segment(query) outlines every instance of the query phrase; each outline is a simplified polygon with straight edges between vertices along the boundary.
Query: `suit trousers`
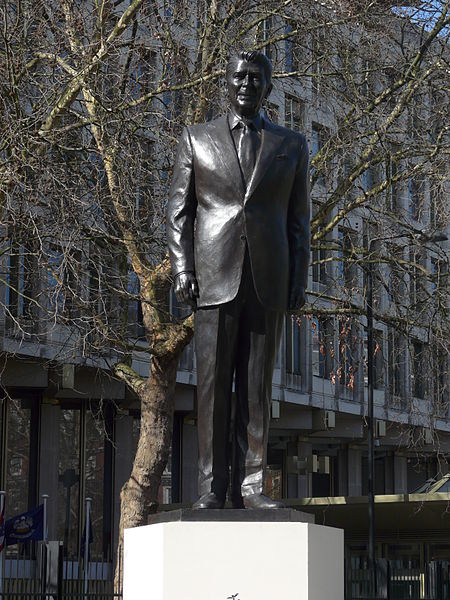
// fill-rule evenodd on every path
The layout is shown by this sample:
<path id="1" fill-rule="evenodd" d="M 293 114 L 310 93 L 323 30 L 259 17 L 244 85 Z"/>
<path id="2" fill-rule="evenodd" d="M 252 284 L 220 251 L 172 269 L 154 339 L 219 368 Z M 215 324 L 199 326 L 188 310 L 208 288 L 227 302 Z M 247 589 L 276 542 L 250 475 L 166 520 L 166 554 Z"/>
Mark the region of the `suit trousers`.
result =
<path id="1" fill-rule="evenodd" d="M 273 369 L 280 342 L 284 313 L 265 309 L 256 295 L 249 257 L 246 249 L 239 291 L 232 301 L 219 305 L 197 309 L 195 316 L 195 340 L 197 363 L 197 382 L 199 461 L 199 495 L 214 491 L 220 499 L 224 499 L 228 488 L 230 462 L 232 467 L 233 501 L 238 504 L 238 498 L 256 493 L 263 493 L 270 416 Z M 232 392 L 233 374 L 235 378 L 236 400 L 232 432 L 230 426 L 232 419 Z"/>

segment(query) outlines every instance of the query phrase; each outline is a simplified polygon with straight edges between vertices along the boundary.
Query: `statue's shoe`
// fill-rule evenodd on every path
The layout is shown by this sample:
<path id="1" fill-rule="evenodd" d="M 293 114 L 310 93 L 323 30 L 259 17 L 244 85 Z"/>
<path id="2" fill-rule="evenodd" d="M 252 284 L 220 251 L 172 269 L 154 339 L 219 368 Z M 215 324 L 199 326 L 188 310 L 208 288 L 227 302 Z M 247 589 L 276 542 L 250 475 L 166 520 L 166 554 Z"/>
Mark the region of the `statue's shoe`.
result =
<path id="1" fill-rule="evenodd" d="M 251 494 L 253 495 L 244 496 L 243 500 L 245 508 L 250 509 L 280 509 L 285 508 L 284 504 L 280 501 L 274 500 L 262 494 Z"/>
<path id="2" fill-rule="evenodd" d="M 220 499 L 214 492 L 210 492 L 203 495 L 193 504 L 192 509 L 196 510 L 201 509 L 223 509 L 225 503 L 224 499 Z"/>

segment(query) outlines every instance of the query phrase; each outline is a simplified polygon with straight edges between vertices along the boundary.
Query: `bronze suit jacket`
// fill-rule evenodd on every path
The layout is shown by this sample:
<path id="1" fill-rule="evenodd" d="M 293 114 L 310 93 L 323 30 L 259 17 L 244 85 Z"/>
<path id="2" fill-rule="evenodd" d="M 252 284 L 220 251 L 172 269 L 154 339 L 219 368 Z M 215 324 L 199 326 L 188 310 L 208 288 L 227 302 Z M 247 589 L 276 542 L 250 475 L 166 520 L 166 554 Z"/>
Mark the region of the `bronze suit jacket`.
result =
<path id="1" fill-rule="evenodd" d="M 280 311 L 287 311 L 289 288 L 295 280 L 306 288 L 310 250 L 309 154 L 306 140 L 303 135 L 272 123 L 264 117 L 260 149 L 252 176 L 246 188 L 226 115 L 213 121 L 185 128 L 180 141 L 172 178 L 166 214 L 166 227 L 173 274 L 189 271 L 195 272 L 199 287 L 198 307 L 221 304 L 230 301 L 236 296 L 240 282 L 246 245 L 248 249 L 256 292 L 264 308 Z"/>

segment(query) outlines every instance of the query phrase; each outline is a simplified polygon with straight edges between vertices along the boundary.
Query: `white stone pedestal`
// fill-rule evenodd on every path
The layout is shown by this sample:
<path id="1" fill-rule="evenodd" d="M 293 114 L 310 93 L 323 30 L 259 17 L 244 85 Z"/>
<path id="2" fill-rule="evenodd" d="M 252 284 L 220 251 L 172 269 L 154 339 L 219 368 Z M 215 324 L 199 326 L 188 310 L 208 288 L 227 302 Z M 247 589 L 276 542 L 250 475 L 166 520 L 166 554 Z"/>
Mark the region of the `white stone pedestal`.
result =
<path id="1" fill-rule="evenodd" d="M 344 600 L 344 542 L 342 530 L 303 522 L 251 521 L 181 521 L 158 523 L 124 531 L 124 600 Z"/>

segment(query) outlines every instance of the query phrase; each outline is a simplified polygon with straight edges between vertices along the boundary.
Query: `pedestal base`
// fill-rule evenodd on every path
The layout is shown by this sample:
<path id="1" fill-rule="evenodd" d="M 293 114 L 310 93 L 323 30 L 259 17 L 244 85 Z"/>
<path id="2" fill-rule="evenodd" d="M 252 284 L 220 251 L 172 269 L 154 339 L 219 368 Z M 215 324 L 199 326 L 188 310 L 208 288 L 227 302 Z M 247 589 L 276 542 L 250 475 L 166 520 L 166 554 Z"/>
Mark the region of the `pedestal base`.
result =
<path id="1" fill-rule="evenodd" d="M 344 600 L 344 546 L 342 530 L 297 521 L 285 517 L 294 511 L 267 511 L 264 521 L 252 521 L 252 511 L 214 511 L 216 521 L 190 520 L 188 513 L 195 512 L 194 519 L 205 518 L 201 511 L 185 511 L 185 517 L 127 530 L 124 535 L 124 600 Z M 241 513 L 240 520 L 221 520 L 227 512 Z"/>

